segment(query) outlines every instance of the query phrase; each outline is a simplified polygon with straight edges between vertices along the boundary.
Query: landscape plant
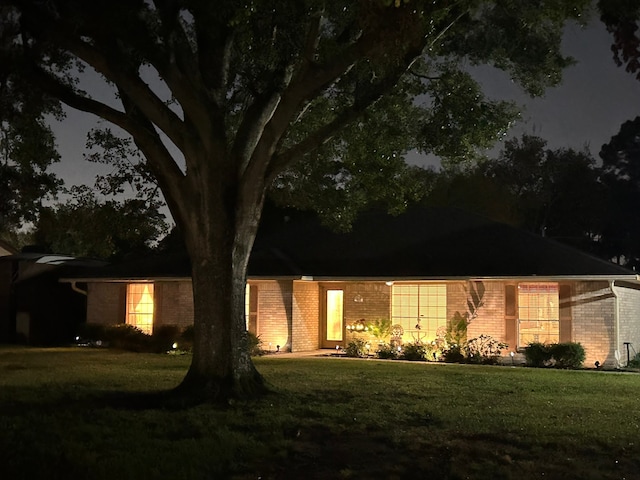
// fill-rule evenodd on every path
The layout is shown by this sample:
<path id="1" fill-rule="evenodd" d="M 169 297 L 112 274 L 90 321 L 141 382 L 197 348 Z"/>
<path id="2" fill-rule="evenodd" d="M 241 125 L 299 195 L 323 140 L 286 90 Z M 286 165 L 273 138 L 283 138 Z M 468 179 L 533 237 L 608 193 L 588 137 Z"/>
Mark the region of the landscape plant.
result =
<path id="1" fill-rule="evenodd" d="M 392 331 L 392 320 L 388 317 L 383 317 L 372 320 L 368 325 L 368 330 L 375 339 L 376 339 L 379 344 L 386 342 L 390 338 Z"/>
<path id="2" fill-rule="evenodd" d="M 577 369 L 582 367 L 586 357 L 586 353 L 583 346 L 579 343 L 575 342 L 564 342 L 550 345 L 549 349 L 551 357 L 554 362 L 554 367 L 558 368 Z"/>
<path id="3" fill-rule="evenodd" d="M 465 345 L 466 360 L 470 363 L 493 364 L 497 363 L 502 350 L 506 349 L 508 346 L 506 343 L 498 341 L 490 335 L 482 334 L 479 336 L 468 340 Z"/>
<path id="4" fill-rule="evenodd" d="M 541 368 L 547 366 L 551 360 L 551 354 L 548 345 L 540 342 L 530 342 L 527 346 L 524 352 L 526 363 L 529 366 Z"/>
<path id="5" fill-rule="evenodd" d="M 349 342 L 345 348 L 345 354 L 349 357 L 362 358 L 368 355 L 367 345 L 366 341 L 360 338 L 354 338 Z"/>
<path id="6" fill-rule="evenodd" d="M 398 358 L 398 349 L 392 345 L 388 343 L 380 343 L 376 351 L 376 356 L 380 359 L 394 359 Z"/>
<path id="7" fill-rule="evenodd" d="M 401 353 L 400 357 L 404 360 L 415 361 L 425 361 L 427 358 L 428 351 L 427 347 L 423 344 L 418 342 L 410 343 L 403 344 Z"/>
<path id="8" fill-rule="evenodd" d="M 526 365 L 534 367 L 549 367 L 575 369 L 581 368 L 586 357 L 586 353 L 583 346 L 579 343 L 573 342 L 568 342 L 547 344 L 538 342 L 530 342 L 525 350 Z"/>

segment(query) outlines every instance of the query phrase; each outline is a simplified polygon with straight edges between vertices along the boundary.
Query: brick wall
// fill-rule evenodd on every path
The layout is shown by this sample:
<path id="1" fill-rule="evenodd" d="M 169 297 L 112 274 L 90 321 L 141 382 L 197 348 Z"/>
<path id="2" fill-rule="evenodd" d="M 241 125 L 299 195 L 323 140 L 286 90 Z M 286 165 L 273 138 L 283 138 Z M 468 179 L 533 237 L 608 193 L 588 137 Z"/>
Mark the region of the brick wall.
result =
<path id="1" fill-rule="evenodd" d="M 627 342 L 631 344 L 629 347 L 629 359 L 632 360 L 636 352 L 640 352 L 640 291 L 637 286 L 629 284 L 625 284 L 621 282 L 620 286 L 615 285 L 614 290 L 618 297 L 619 305 L 619 343 L 617 347 L 619 354 L 620 362 L 622 366 L 627 366 L 627 346 L 623 344 Z"/>
<path id="2" fill-rule="evenodd" d="M 163 281 L 155 282 L 155 304 L 154 327 L 164 325 L 171 325 L 176 326 L 182 329 L 193 324 L 193 294 L 191 280 L 184 280 L 182 281 Z"/>
<path id="3" fill-rule="evenodd" d="M 476 318 L 472 320 L 468 327 L 467 337 L 469 339 L 477 337 L 481 335 L 488 335 L 499 341 L 505 341 L 505 291 L 504 282 L 488 281 L 483 281 L 485 292 L 482 300 L 484 305 L 478 309 Z M 515 349 L 515 345 L 511 347 Z"/>
<path id="4" fill-rule="evenodd" d="M 293 281 L 292 312 L 292 332 L 291 337 L 292 341 L 291 350 L 295 352 L 314 350 L 320 347 L 320 290 L 317 282 L 301 281 Z"/>
<path id="5" fill-rule="evenodd" d="M 615 367 L 616 363 L 615 356 L 614 336 L 615 332 L 615 298 L 607 281 L 586 281 L 582 282 L 573 282 L 571 303 L 572 315 L 572 341 L 581 343 L 586 352 L 585 367 L 594 367 L 595 360 L 608 367 Z"/>
<path id="6" fill-rule="evenodd" d="M 280 344 L 280 351 L 290 351 L 292 338 L 292 289 L 293 283 L 290 279 L 280 281 L 250 281 L 250 285 L 256 285 L 258 298 L 257 327 L 257 332 L 262 342 L 263 348 L 275 351 Z"/>
<path id="7" fill-rule="evenodd" d="M 88 292 L 87 299 L 87 323 L 107 325 L 113 325 L 124 322 L 124 292 L 126 285 L 122 283 L 87 283 Z"/>

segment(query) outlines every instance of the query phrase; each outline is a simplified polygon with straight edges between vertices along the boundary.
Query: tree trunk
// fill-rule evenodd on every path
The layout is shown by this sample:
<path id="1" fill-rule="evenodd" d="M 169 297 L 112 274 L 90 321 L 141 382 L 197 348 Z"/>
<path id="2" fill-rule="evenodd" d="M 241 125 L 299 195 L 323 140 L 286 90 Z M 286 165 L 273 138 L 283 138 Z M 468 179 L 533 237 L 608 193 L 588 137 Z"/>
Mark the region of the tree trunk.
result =
<path id="1" fill-rule="evenodd" d="M 192 363 L 185 378 L 178 388 L 178 392 L 187 394 L 192 399 L 198 401 L 227 402 L 231 399 L 254 397 L 266 391 L 263 378 L 254 367 L 247 346 L 247 334 L 245 316 L 245 293 L 247 264 L 255 236 L 262 205 L 261 201 L 249 208 L 236 206 L 221 214 L 209 216 L 208 221 L 201 217 L 191 217 L 199 220 L 189 225 L 184 233 L 188 251 L 191 260 L 194 308 L 194 339 Z"/>

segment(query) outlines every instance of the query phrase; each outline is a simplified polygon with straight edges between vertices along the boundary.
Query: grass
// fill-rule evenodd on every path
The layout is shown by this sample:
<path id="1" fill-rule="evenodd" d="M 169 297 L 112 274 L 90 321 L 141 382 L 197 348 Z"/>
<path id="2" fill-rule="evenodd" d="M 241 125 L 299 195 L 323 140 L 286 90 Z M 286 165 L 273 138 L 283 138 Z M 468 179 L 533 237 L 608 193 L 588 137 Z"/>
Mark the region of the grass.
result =
<path id="1" fill-rule="evenodd" d="M 255 402 L 237 402 L 224 409 L 206 405 L 184 408 L 155 407 L 143 401 L 153 394 L 177 386 L 187 370 L 190 357 L 132 353 L 86 349 L 37 349 L 4 347 L 0 349 L 0 478 L 25 479 L 131 479 L 135 478 L 244 479 L 402 479 L 407 478 L 474 479 L 606 479 L 640 479 L 639 424 L 640 375 L 635 374 L 416 363 L 350 359 L 261 357 L 254 361 L 275 392 Z"/>

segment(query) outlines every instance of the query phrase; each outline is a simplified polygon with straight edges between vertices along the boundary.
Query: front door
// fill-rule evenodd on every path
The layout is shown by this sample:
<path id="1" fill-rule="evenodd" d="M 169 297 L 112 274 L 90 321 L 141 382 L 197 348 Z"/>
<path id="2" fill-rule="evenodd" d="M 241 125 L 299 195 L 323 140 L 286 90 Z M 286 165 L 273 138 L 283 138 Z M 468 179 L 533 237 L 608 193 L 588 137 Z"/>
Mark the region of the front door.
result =
<path id="1" fill-rule="evenodd" d="M 336 348 L 336 346 L 344 346 L 344 319 L 343 314 L 344 310 L 343 306 L 344 292 L 343 288 L 323 288 L 322 336 L 322 340 L 321 344 L 322 348 Z"/>

